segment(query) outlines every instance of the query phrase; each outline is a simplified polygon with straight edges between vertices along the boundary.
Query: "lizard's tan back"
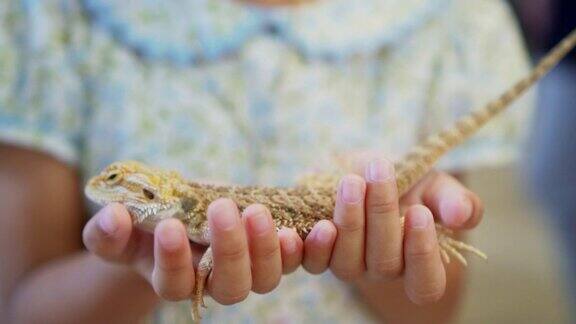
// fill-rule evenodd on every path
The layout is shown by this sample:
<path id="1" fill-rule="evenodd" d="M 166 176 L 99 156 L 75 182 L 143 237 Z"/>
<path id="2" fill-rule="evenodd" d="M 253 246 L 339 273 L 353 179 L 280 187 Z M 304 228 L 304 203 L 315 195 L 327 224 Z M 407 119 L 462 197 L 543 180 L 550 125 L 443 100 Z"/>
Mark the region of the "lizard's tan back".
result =
<path id="1" fill-rule="evenodd" d="M 188 183 L 187 188 L 180 193 L 182 199 L 194 198 L 194 204 L 186 203 L 191 207 L 186 209 L 188 216 L 184 221 L 192 226 L 206 222 L 206 212 L 209 204 L 216 199 L 226 197 L 235 201 L 241 209 L 255 203 L 265 204 L 270 210 L 278 228 L 289 227 L 295 229 L 303 239 L 320 219 L 331 219 L 334 209 L 337 183 L 342 174 L 334 173 L 320 173 L 310 175 L 294 188 L 282 188 L 247 186 L 219 186 Z M 481 108 L 460 119 L 453 125 L 438 133 L 428 137 L 395 165 L 398 190 L 401 195 L 405 193 L 432 168 L 436 161 L 450 150 L 470 137 L 485 124 L 505 109 L 550 70 L 576 43 L 576 31 L 573 31 L 536 66 L 532 73 L 518 82 L 499 97 Z M 439 225 L 438 230 L 446 232 L 444 228 Z"/>
<path id="2" fill-rule="evenodd" d="M 270 208 L 278 227 L 286 226 L 296 229 L 303 238 L 318 220 L 331 218 L 333 213 L 337 182 L 341 174 L 317 174 L 307 178 L 301 185 L 291 188 L 246 187 L 230 186 L 215 186 L 192 183 L 185 184 L 173 190 L 163 190 L 176 197 L 162 197 L 166 199 L 179 199 L 185 207 L 185 220 L 192 228 L 206 223 L 206 211 L 210 202 L 221 197 L 229 197 L 236 201 L 241 209 L 253 203 L 261 203 Z M 428 137 L 419 145 L 412 149 L 408 155 L 396 164 L 396 175 L 398 190 L 401 195 L 405 193 L 434 166 L 437 160 L 450 150 L 470 137 L 485 124 L 504 110 L 557 64 L 576 44 L 576 30 L 573 31 L 559 44 L 537 65 L 532 73 L 518 82 L 511 88 L 485 106 L 460 119 L 453 125 L 438 133 Z M 160 170 L 155 170 L 132 164 L 129 168 L 124 169 L 142 173 L 159 174 L 155 179 L 170 178 L 166 187 L 171 187 L 171 182 L 180 183 L 173 179 L 180 178 Z M 87 189 L 95 189 L 100 181 L 93 180 L 87 185 Z"/>
<path id="3" fill-rule="evenodd" d="M 305 238 L 314 225 L 321 219 L 331 219 L 335 202 L 335 188 L 304 186 L 299 186 L 292 188 L 287 188 L 252 186 L 227 186 L 205 185 L 189 182 L 186 190 L 182 193 L 183 199 L 194 197 L 194 202 L 188 212 L 188 218 L 182 221 L 189 224 L 205 222 L 207 210 L 210 203 L 219 198 L 231 198 L 237 205 L 241 211 L 252 204 L 259 203 L 265 205 L 270 211 L 275 222 L 277 228 L 287 227 L 295 229 L 301 237 Z"/>

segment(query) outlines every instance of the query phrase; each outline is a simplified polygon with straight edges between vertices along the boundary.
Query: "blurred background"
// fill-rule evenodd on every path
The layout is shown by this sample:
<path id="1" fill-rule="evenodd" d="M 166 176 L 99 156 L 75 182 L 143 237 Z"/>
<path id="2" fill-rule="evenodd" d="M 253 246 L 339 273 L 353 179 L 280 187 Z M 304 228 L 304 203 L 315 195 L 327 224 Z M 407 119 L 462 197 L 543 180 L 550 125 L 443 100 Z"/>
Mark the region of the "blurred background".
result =
<path id="1" fill-rule="evenodd" d="M 476 262 L 470 267 L 471 275 L 464 307 L 459 319 L 460 323 L 576 323 L 576 54 L 572 55 L 539 84 L 539 102 L 523 161 L 515 168 L 479 171 L 471 175 L 469 184 L 484 200 L 487 207 L 483 224 L 471 234 L 472 241 L 489 255 L 489 263 Z M 576 26 L 576 0 L 518 0 L 511 1 L 520 19 L 522 28 L 533 59 L 536 60 Z"/>
<path id="2" fill-rule="evenodd" d="M 468 184 L 484 201 L 486 208 L 483 223 L 471 233 L 468 240 L 488 254 L 488 262 L 471 259 L 468 289 L 457 323 L 576 323 L 576 54 L 575 52 L 538 85 L 539 102 L 523 158 L 518 165 L 503 169 L 484 170 L 473 172 L 468 179 Z M 543 55 L 563 37 L 576 27 L 576 0 L 510 0 L 519 18 L 524 35 L 534 62 Z"/>

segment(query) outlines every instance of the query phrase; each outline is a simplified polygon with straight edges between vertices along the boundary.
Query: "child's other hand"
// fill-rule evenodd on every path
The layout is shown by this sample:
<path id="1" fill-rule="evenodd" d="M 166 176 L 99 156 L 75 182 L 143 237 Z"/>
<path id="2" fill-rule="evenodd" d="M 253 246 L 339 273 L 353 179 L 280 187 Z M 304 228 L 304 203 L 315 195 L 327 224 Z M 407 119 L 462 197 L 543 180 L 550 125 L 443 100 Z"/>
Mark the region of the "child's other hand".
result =
<path id="1" fill-rule="evenodd" d="M 302 265 L 311 273 L 320 273 L 329 268 L 340 279 L 349 282 L 367 278 L 386 280 L 403 277 L 405 289 L 408 296 L 414 303 L 423 304 L 437 301 L 443 296 L 446 284 L 446 274 L 440 256 L 434 223 L 434 217 L 449 228 L 464 229 L 475 227 L 480 221 L 482 214 L 482 204 L 477 195 L 467 189 L 457 180 L 448 174 L 440 172 L 432 172 L 400 199 L 397 192 L 393 164 L 384 159 L 374 159 L 362 164 L 362 177 L 355 174 L 346 175 L 341 181 L 337 196 L 335 213 L 333 222 L 325 221 L 319 222 L 313 229 L 305 242 L 305 254 Z M 406 221 L 404 238 L 401 233 L 400 220 L 401 211 L 405 211 Z"/>
<path id="2" fill-rule="evenodd" d="M 279 284 L 282 273 L 292 271 L 300 265 L 302 256 L 302 244 L 295 232 L 287 231 L 276 232 L 269 211 L 261 205 L 253 205 L 248 207 L 241 216 L 235 204 L 228 199 L 221 199 L 212 203 L 207 213 L 212 231 L 212 247 L 214 259 L 214 267 L 207 283 L 207 291 L 217 301 L 223 304 L 233 304 L 245 299 L 250 290 L 259 293 L 269 292 Z M 84 243 L 91 252 L 105 260 L 130 266 L 147 279 L 158 295 L 168 300 L 182 300 L 190 298 L 194 289 L 195 270 L 193 265 L 197 263 L 206 249 L 198 245 L 189 243 L 184 226 L 180 221 L 173 219 L 164 220 L 155 228 L 154 235 L 135 228 L 125 207 L 119 204 L 111 204 L 101 210 L 88 222 L 83 232 Z"/>

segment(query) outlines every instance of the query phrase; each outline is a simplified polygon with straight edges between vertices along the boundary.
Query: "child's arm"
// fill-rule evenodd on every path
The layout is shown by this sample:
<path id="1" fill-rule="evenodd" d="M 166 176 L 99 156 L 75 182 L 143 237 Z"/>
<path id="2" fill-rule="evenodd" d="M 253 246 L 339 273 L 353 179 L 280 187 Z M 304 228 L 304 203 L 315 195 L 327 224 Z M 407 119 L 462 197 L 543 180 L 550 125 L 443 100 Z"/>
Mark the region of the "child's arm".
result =
<path id="1" fill-rule="evenodd" d="M 80 236 L 84 213 L 77 174 L 74 170 L 45 155 L 14 147 L 0 145 L 0 233 L 0 294 L 1 307 L 0 323 L 121 323 L 134 322 L 150 311 L 158 299 L 146 281 L 127 267 L 111 265 L 83 250 Z"/>

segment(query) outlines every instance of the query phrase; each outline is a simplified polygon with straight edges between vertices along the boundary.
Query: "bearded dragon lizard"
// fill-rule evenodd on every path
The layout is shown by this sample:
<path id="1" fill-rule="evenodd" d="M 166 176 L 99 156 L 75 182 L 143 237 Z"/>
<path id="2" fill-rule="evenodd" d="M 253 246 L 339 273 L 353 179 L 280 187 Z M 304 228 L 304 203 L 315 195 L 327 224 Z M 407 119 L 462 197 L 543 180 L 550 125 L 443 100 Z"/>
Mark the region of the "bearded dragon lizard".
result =
<path id="1" fill-rule="evenodd" d="M 85 193 L 94 202 L 101 204 L 116 202 L 124 204 L 131 215 L 135 225 L 150 232 L 161 220 L 172 217 L 181 220 L 185 226 L 189 240 L 208 247 L 198 266 L 194 295 L 192 299 L 192 316 L 194 321 L 200 320 L 199 305 L 204 306 L 203 299 L 205 281 L 212 268 L 212 253 L 210 247 L 210 232 L 206 216 L 208 205 L 213 201 L 222 197 L 232 198 L 241 210 L 254 203 L 261 203 L 269 208 L 277 228 L 287 227 L 295 229 L 303 239 L 319 220 L 332 218 L 335 203 L 336 185 L 340 175 L 334 174 L 318 174 L 310 176 L 295 187 L 287 188 L 206 185 L 185 180 L 176 172 L 156 169 L 134 161 L 115 162 L 87 182 Z M 506 108 L 554 67 L 576 44 L 576 30 L 574 30 L 545 57 L 540 61 L 531 74 L 521 80 L 500 96 L 483 107 L 457 120 L 455 124 L 438 133 L 428 137 L 395 165 L 399 196 L 405 193 L 429 171 L 440 157 L 470 137 L 485 124 Z M 476 248 L 451 238 L 449 229 L 437 224 L 437 236 L 443 262 L 450 262 L 450 256 L 454 257 L 464 265 L 468 263 L 459 251 L 468 251 L 485 259 L 486 255 Z"/>

